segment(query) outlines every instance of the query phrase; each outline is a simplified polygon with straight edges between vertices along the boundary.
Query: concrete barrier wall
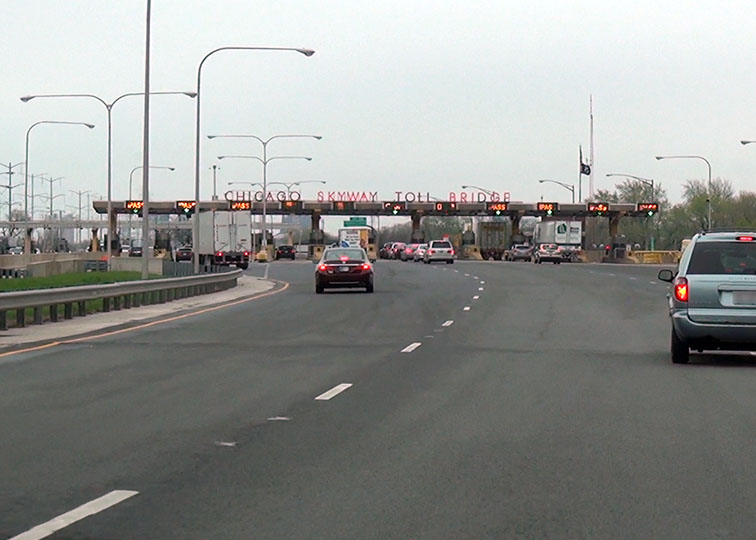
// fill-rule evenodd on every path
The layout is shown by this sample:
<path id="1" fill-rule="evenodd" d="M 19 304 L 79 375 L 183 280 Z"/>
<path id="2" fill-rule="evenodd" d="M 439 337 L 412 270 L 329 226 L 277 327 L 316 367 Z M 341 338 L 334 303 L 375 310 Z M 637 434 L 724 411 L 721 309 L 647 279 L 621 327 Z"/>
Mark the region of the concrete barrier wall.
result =
<path id="1" fill-rule="evenodd" d="M 36 254 L 10 255 L 6 254 L 0 255 L 0 268 L 23 268 L 30 264 L 66 260 L 98 260 L 103 257 L 103 253 L 95 252 L 79 252 L 75 253 L 46 253 Z"/>
<path id="2" fill-rule="evenodd" d="M 67 273 L 80 272 L 84 272 L 84 260 L 78 259 L 69 259 L 67 260 L 59 260 L 44 262 L 37 262 L 28 264 L 26 268 L 30 277 L 47 277 Z"/>
<path id="3" fill-rule="evenodd" d="M 140 272 L 142 268 L 142 257 L 114 257 L 111 261 L 111 270 L 116 271 L 135 271 Z M 148 270 L 150 274 L 157 275 L 163 275 L 163 258 L 150 258 Z"/>

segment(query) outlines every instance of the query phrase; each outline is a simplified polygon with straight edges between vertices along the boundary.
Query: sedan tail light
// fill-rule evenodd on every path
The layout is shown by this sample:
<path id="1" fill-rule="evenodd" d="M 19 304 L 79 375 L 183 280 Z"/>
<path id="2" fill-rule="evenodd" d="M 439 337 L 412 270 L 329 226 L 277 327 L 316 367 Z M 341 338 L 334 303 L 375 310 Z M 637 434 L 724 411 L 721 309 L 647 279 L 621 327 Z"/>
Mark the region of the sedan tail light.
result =
<path id="1" fill-rule="evenodd" d="M 689 295 L 689 291 L 688 282 L 686 278 L 682 277 L 677 277 L 674 282 L 674 295 L 677 300 L 681 302 L 688 302 Z"/>
<path id="2" fill-rule="evenodd" d="M 361 267 L 364 270 L 369 270 L 371 269 L 371 265 L 368 263 L 363 263 Z"/>
<path id="3" fill-rule="evenodd" d="M 328 268 L 327 265 L 323 264 L 321 264 L 318 266 L 318 270 L 323 272 L 327 271 Z"/>

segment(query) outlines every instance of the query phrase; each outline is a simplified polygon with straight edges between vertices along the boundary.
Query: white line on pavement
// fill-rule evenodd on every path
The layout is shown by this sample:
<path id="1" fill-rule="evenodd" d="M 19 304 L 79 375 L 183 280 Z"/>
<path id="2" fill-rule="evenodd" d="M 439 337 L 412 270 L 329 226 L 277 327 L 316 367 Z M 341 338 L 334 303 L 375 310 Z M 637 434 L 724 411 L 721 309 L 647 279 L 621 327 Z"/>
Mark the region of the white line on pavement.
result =
<path id="1" fill-rule="evenodd" d="M 463 311 L 470 311 L 471 307 L 469 306 L 465 306 L 463 309 Z"/>
<path id="2" fill-rule="evenodd" d="M 473 278 L 477 280 L 478 278 L 479 280 L 478 276 L 473 276 Z"/>
<path id="3" fill-rule="evenodd" d="M 613 273 L 608 273 L 608 276 L 613 277 L 615 277 L 615 274 Z"/>
<path id="4" fill-rule="evenodd" d="M 471 275 L 467 273 L 463 274 L 467 277 L 468 277 Z"/>
<path id="5" fill-rule="evenodd" d="M 446 320 L 442 325 L 443 327 L 447 327 L 451 326 L 454 322 L 453 320 Z"/>
<path id="6" fill-rule="evenodd" d="M 632 280 L 637 280 L 637 278 L 632 276 L 630 276 L 629 279 Z"/>
<path id="7" fill-rule="evenodd" d="M 479 291 L 483 291 L 485 289 L 483 287 L 479 287 L 478 289 Z"/>
<path id="8" fill-rule="evenodd" d="M 10 539 L 11 540 L 37 540 L 45 538 L 66 527 L 78 521 L 107 509 L 139 493 L 138 491 L 122 490 L 114 490 L 109 493 L 82 505 L 70 511 L 60 515 L 47 522 L 33 528 Z"/>
<path id="9" fill-rule="evenodd" d="M 650 284 L 657 284 L 657 282 L 655 281 L 649 281 Z"/>
<path id="10" fill-rule="evenodd" d="M 473 295 L 473 300 L 478 300 L 480 298 L 479 295 L 475 295 L 474 297 Z"/>
<path id="11" fill-rule="evenodd" d="M 273 416 L 275 417 L 270 417 L 266 419 L 269 421 L 287 421 L 291 420 L 291 417 L 279 416 Z"/>
<path id="12" fill-rule="evenodd" d="M 480 284 L 485 284 L 485 281 L 480 281 Z"/>
<path id="13" fill-rule="evenodd" d="M 420 342 L 415 342 L 402 349 L 401 352 L 404 353 L 408 353 L 412 352 L 422 345 L 422 343 Z"/>
<path id="14" fill-rule="evenodd" d="M 343 383 L 338 385 L 318 396 L 313 399 L 318 400 L 329 400 L 352 386 L 352 383 Z"/>

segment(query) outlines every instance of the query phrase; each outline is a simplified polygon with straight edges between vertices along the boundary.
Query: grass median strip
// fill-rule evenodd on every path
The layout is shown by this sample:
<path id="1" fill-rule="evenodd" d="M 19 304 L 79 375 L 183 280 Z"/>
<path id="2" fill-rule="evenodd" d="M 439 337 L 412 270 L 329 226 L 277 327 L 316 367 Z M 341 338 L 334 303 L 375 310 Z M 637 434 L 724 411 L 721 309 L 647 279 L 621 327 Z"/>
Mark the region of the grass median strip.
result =
<path id="1" fill-rule="evenodd" d="M 6 279 L 0 279 L 0 292 L 20 291 L 90 285 L 97 285 L 139 280 L 141 279 L 141 273 L 130 271 L 110 271 L 108 272 L 80 272 L 63 274 L 46 277 L 37 277 Z M 152 274 L 151 278 L 160 277 Z"/>

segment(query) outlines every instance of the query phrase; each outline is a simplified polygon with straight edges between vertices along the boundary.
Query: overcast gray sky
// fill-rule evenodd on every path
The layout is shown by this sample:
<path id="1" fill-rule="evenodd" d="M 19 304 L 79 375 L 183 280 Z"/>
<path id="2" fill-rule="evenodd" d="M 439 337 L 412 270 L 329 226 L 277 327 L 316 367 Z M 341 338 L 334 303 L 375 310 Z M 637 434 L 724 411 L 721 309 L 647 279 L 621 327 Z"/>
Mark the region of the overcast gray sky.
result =
<path id="1" fill-rule="evenodd" d="M 269 181 L 325 179 L 329 190 L 377 190 L 387 199 L 397 190 L 429 191 L 441 199 L 465 182 L 512 193 L 512 200 L 566 200 L 569 194 L 555 185 L 538 185 L 539 177 L 577 183 L 578 144 L 589 145 L 588 95 L 594 95 L 597 187 L 611 186 L 606 172 L 628 173 L 661 180 L 675 201 L 685 178 L 705 178 L 705 165 L 698 161 L 655 161 L 656 154 L 702 154 L 712 162 L 714 175 L 730 179 L 737 190 L 751 190 L 756 172 L 756 145 L 741 147 L 739 139 L 756 139 L 756 8 L 748 1 L 538 1 L 347 1 L 153 0 L 152 90 L 194 90 L 198 62 L 207 51 L 224 45 L 309 47 L 318 51 L 311 59 L 294 53 L 229 52 L 214 56 L 203 69 L 202 198 L 209 197 L 212 187 L 210 168 L 218 154 L 260 154 L 259 146 L 244 140 L 206 140 L 206 134 L 251 133 L 265 137 L 280 133 L 317 133 L 324 139 L 271 142 L 270 155 L 301 154 L 313 156 L 313 162 L 279 161 L 269 165 Z M 65 177 L 63 188 L 106 191 L 106 116 L 103 107 L 90 101 L 36 100 L 23 105 L 18 97 L 32 93 L 92 92 L 107 99 L 144 89 L 144 0 L 4 0 L 0 5 L 2 60 L 0 162 L 23 161 L 25 129 L 37 120 L 53 119 L 95 122 L 97 129 L 42 125 L 31 134 L 30 170 Z M 151 192 L 155 199 L 193 198 L 194 102 L 186 97 L 156 96 L 152 100 L 151 164 L 177 167 L 175 172 L 153 171 Z M 129 171 L 141 163 L 141 98 L 131 98 L 114 108 L 114 198 L 127 197 Z M 219 180 L 261 180 L 261 166 L 250 160 L 222 161 Z M 304 198 L 314 198 L 317 187 L 306 186 Z"/>

